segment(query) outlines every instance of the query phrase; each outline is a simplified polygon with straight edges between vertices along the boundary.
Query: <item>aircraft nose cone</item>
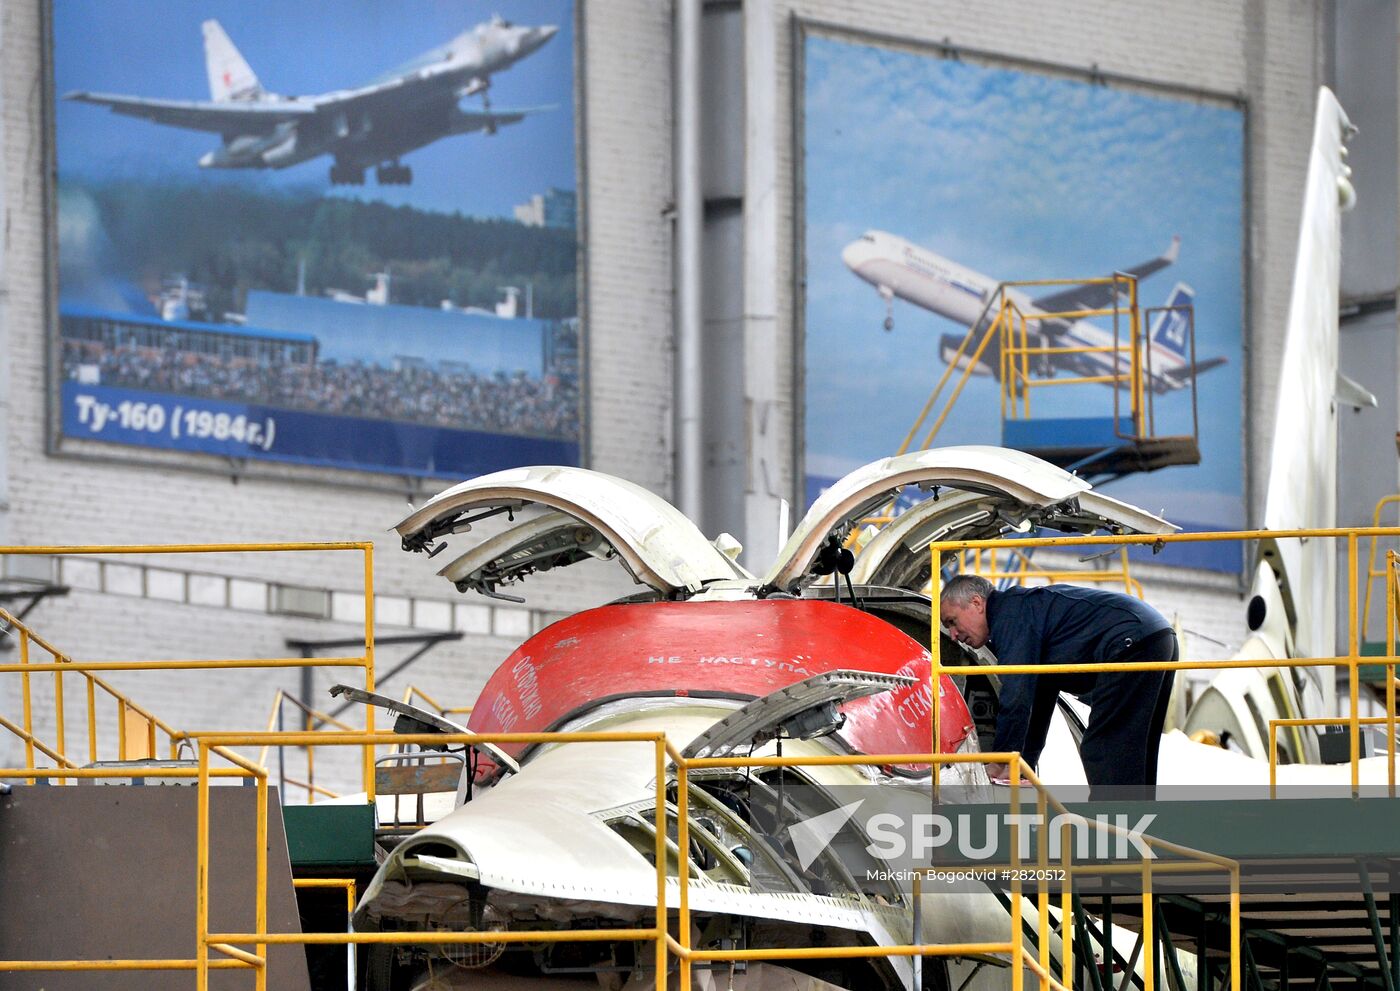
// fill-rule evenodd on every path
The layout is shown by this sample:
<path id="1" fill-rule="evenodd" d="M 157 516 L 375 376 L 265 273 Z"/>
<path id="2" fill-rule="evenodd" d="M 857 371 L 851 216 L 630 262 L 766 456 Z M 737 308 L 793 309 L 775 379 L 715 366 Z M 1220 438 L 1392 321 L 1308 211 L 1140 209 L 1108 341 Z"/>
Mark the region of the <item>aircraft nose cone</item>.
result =
<path id="1" fill-rule="evenodd" d="M 526 46 L 527 50 L 534 50 L 542 46 L 558 33 L 558 26 L 548 25 L 532 28 L 526 39 Z"/>
<path id="2" fill-rule="evenodd" d="M 867 259 L 863 244 L 857 240 L 849 244 L 842 250 L 841 257 L 845 265 L 852 270 L 856 270 Z"/>

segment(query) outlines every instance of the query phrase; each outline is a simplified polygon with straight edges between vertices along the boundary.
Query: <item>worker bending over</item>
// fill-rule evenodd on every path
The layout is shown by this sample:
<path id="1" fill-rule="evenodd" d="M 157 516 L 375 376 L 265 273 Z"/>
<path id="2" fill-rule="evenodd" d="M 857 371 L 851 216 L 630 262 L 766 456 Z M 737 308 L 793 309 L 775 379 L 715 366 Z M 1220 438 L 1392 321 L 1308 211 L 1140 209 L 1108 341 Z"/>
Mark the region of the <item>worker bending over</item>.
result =
<path id="1" fill-rule="evenodd" d="M 941 620 L 950 638 L 973 648 L 989 646 L 1000 664 L 1063 664 L 1141 661 L 1174 661 L 1179 657 L 1175 633 L 1163 616 L 1138 598 L 1116 592 L 1063 584 L 997 590 L 981 576 L 958 575 L 945 584 L 940 603 Z M 1154 797 L 1158 754 L 1174 671 L 1116 671 L 1003 676 L 995 738 L 988 752 L 1018 752 L 1034 768 L 1043 749 L 1059 692 L 1070 692 L 1090 704 L 1090 718 L 1079 748 L 1092 799 Z M 1005 775 L 1005 764 L 988 766 L 993 778 Z"/>

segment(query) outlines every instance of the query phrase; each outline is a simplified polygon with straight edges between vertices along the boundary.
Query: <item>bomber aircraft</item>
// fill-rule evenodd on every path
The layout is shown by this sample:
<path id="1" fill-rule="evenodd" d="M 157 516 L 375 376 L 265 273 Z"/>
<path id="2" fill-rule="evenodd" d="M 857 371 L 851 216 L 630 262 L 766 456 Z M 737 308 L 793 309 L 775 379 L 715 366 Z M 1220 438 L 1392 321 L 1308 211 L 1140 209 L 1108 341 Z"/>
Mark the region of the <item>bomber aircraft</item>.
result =
<path id="1" fill-rule="evenodd" d="M 412 182 L 412 168 L 400 163 L 401 156 L 451 135 L 483 131 L 492 135 L 498 127 L 518 122 L 533 110 L 491 110 L 486 96 L 493 76 L 538 50 L 558 32 L 557 26 L 517 26 L 497 16 L 364 85 L 311 96 L 285 96 L 267 91 L 219 23 L 212 19 L 202 23 L 211 100 L 177 100 L 81 91 L 64 94 L 66 99 L 109 107 L 115 113 L 146 119 L 158 124 L 222 135 L 222 144 L 199 159 L 200 168 L 282 169 L 328 154 L 333 157 L 329 180 L 334 184 L 363 184 L 366 170 L 372 167 L 381 185 L 406 185 Z M 480 93 L 484 102 L 481 110 L 463 108 L 459 101 Z"/>

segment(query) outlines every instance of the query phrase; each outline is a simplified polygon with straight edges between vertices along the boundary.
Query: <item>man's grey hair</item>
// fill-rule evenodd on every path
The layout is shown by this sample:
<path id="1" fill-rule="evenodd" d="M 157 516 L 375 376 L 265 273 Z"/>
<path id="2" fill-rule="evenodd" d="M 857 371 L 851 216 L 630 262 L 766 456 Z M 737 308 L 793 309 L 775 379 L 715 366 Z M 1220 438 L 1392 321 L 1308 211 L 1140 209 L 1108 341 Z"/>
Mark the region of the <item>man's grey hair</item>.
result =
<path id="1" fill-rule="evenodd" d="M 986 578 L 976 575 L 962 574 L 954 577 L 945 584 L 941 594 L 940 602 L 958 606 L 966 606 L 975 597 L 980 597 L 986 602 L 994 590 L 992 583 Z"/>

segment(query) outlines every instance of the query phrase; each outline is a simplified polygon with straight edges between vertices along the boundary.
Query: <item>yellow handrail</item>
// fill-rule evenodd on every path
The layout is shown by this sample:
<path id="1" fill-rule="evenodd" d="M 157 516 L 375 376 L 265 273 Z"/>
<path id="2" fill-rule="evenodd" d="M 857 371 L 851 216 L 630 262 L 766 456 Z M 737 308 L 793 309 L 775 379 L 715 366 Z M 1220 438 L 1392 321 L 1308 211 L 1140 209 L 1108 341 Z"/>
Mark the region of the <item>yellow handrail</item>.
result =
<path id="1" fill-rule="evenodd" d="M 936 603 L 941 599 L 943 556 L 994 548 L 1085 546 L 1107 545 L 1123 548 L 1133 545 L 1163 546 L 1167 544 L 1270 539 L 1344 539 L 1347 543 L 1348 614 L 1348 655 L 1329 657 L 1251 659 L 1040 664 L 989 664 L 984 667 L 999 674 L 1055 674 L 1139 671 L 1162 671 L 1321 667 L 1344 668 L 1348 671 L 1350 711 L 1343 721 L 1350 733 L 1351 793 L 1359 794 L 1360 762 L 1359 669 L 1363 663 L 1385 667 L 1388 671 L 1387 714 L 1389 725 L 1396 725 L 1395 669 L 1400 660 L 1394 640 L 1388 635 L 1386 657 L 1361 657 L 1357 611 L 1358 541 L 1364 537 L 1400 537 L 1400 528 L 1353 527 L 1327 529 L 1258 530 L 1234 532 L 1199 532 L 1152 535 L 1144 534 L 1021 538 L 935 542 L 931 544 L 931 599 Z M 931 689 L 936 697 L 943 666 L 938 651 L 932 652 Z M 1388 630 L 1393 630 L 1397 581 L 1393 577 L 1388 592 Z M 933 706 L 933 750 L 938 751 L 941 729 L 941 707 Z M 934 613 L 931 641 L 936 643 L 940 632 L 939 617 Z M 1278 725 L 1290 725 L 1290 720 L 1280 720 Z"/>
<path id="2" fill-rule="evenodd" d="M 1049 974 L 1049 889 L 1043 882 L 1037 885 L 1039 960 L 1026 950 L 1022 922 L 1020 785 L 1023 780 L 1035 790 L 1041 822 L 1049 822 L 1049 808 L 1070 815 L 1015 753 L 850 755 L 725 758 L 685 758 L 663 733 L 607 732 L 398 735 L 403 744 L 548 743 L 650 743 L 654 749 L 656 912 L 651 927 L 462 932 L 273 933 L 267 927 L 267 769 L 240 757 L 229 747 L 327 745 L 371 747 L 392 734 L 343 732 L 192 733 L 199 752 L 198 768 L 173 768 L 162 774 L 198 778 L 197 842 L 196 953 L 194 959 L 0 961 L 0 970 L 195 970 L 197 990 L 207 991 L 209 970 L 231 968 L 253 969 L 256 989 L 266 989 L 267 946 L 281 945 L 545 943 L 588 941 L 653 941 L 655 948 L 657 988 L 666 991 L 668 958 L 673 954 L 680 960 L 680 988 L 691 987 L 691 962 L 789 959 L 950 956 L 1004 952 L 1013 960 L 1012 988 L 1023 987 L 1022 965 L 1038 976 L 1042 988 L 1067 989 L 1071 972 L 1069 894 L 1062 891 L 1060 936 L 1065 955 L 1063 983 Z M 1008 762 L 1012 774 L 1010 833 L 1010 936 L 1009 940 L 921 945 L 919 932 L 911 932 L 911 942 L 894 946 L 798 947 L 738 950 L 698 950 L 690 947 L 689 772 L 718 767 L 789 767 L 916 764 L 938 767 L 990 760 Z M 209 932 L 210 818 L 210 780 L 229 776 L 254 778 L 258 789 L 254 927 L 252 933 Z M 1238 862 L 1140 834 L 1138 838 L 1152 849 L 1182 858 L 1155 866 L 1146 856 L 1140 869 L 1144 882 L 1144 910 L 1150 910 L 1152 872 L 1229 871 L 1232 885 L 1231 932 L 1238 935 Z M 676 825 L 680 924 L 678 941 L 667 933 L 667 759 L 674 767 L 677 788 Z M 1073 843 L 1062 844 L 1066 886 L 1077 876 L 1117 872 L 1128 865 L 1073 865 Z M 35 775 L 54 778 L 122 776 L 130 772 L 115 768 L 37 769 Z M 348 912 L 354 909 L 354 883 L 345 879 L 297 880 L 294 887 L 346 887 Z M 1041 829 L 1037 839 L 1037 864 L 1048 865 L 1048 830 Z M 1232 988 L 1238 988 L 1237 937 L 1231 946 Z M 1121 835 L 1132 835 L 1125 827 L 1098 821 L 1094 828 Z M 1152 991 L 1151 949 L 1143 965 L 1147 990 Z M 30 769 L 0 769 L 0 778 L 27 773 Z M 234 765 L 230 768 L 210 767 L 214 755 Z"/>
<path id="3" fill-rule="evenodd" d="M 0 674 L 19 674 L 21 682 L 21 725 L 14 732 L 24 741 L 27 768 L 34 769 L 36 750 L 55 760 L 68 761 L 65 721 L 63 675 L 80 672 L 86 678 L 89 764 L 98 761 L 96 691 L 99 687 L 117 702 L 117 752 L 119 759 L 156 756 L 157 731 L 164 733 L 169 740 L 172 758 L 189 735 L 171 727 L 96 676 L 97 672 L 115 671 L 261 669 L 315 667 L 357 667 L 363 671 L 366 691 L 374 690 L 374 663 L 373 543 L 365 542 L 258 543 L 101 545 L 0 547 L 0 555 L 34 556 L 153 555 L 216 553 L 350 552 L 362 555 L 363 567 L 365 649 L 362 655 L 348 657 L 136 660 L 75 662 L 8 612 L 0 608 L 0 621 L 19 632 L 19 664 L 0 664 Z M 55 722 L 56 741 L 41 751 L 33 731 L 32 676 L 45 673 L 54 674 Z M 374 797 L 373 749 L 366 747 L 361 770 L 367 795 Z M 35 663 L 29 657 L 31 642 L 45 651 L 53 660 Z M 365 706 L 365 732 L 374 733 L 374 707 Z M 142 738 L 138 747 L 128 728 Z"/>
<path id="4" fill-rule="evenodd" d="M 1019 555 L 1020 565 L 998 568 L 994 549 L 991 555 L 990 566 L 984 566 L 982 551 L 958 556 L 958 573 L 972 573 L 993 581 L 1006 578 L 1015 579 L 1022 584 L 1028 579 L 1038 579 L 1050 582 L 1086 582 L 1094 584 L 1122 582 L 1125 592 L 1141 599 L 1145 597 L 1141 582 L 1130 574 L 1130 564 L 1125 547 L 1119 550 L 1120 564 L 1118 568 L 1110 569 L 1089 568 L 1083 569 L 1031 569 L 1029 555 Z"/>
<path id="5" fill-rule="evenodd" d="M 1380 538 L 1373 536 L 1370 541 L 1367 569 L 1367 579 L 1362 612 L 1364 630 L 1369 630 L 1371 595 L 1374 582 L 1385 575 L 1384 570 L 1376 570 L 1376 555 Z M 1376 503 L 1373 513 L 1373 526 L 1379 528 L 1383 509 L 1388 505 L 1400 503 L 1400 493 L 1383 497 Z"/>
<path id="6" fill-rule="evenodd" d="M 1001 322 L 1000 371 L 1003 419 L 1028 419 L 1030 415 L 1030 392 L 1031 388 L 1093 384 L 1109 384 L 1115 386 L 1113 395 L 1115 432 L 1120 436 L 1142 439 L 1151 436 L 1144 408 L 1149 392 L 1145 381 L 1144 352 L 1136 277 L 1119 272 L 1111 277 L 1081 283 L 1123 286 L 1127 301 L 1110 306 L 1051 312 L 1026 312 L 1012 299 L 1004 296 L 1002 310 L 1009 318 Z M 1113 316 L 1115 342 L 1111 345 L 1031 345 L 1029 326 L 1032 322 L 1068 321 Z M 1030 357 L 1076 354 L 1114 354 L 1113 373 L 1033 379 Z M 1118 389 L 1126 378 L 1128 382 L 1132 431 L 1126 434 L 1119 428 Z M 1128 319 L 1128 342 L 1120 343 L 1119 317 Z M 1128 372 L 1120 371 L 1123 355 L 1127 356 Z M 1041 285 L 1038 281 L 1024 284 Z"/>
<path id="7" fill-rule="evenodd" d="M 289 702 L 302 711 L 305 717 L 304 730 L 316 731 L 316 721 L 334 726 L 345 731 L 354 731 L 350 725 L 312 707 L 301 700 L 278 689 L 275 695 L 265 730 L 272 732 L 281 715 L 283 703 Z M 298 786 L 307 792 L 308 804 L 313 804 L 315 795 L 319 794 L 338 799 L 339 794 L 314 783 L 314 766 L 313 747 L 309 745 L 301 748 L 305 754 L 307 765 L 307 776 L 305 781 L 283 776 L 282 783 Z M 264 746 L 258 757 L 258 764 L 266 767 L 268 747 Z"/>

